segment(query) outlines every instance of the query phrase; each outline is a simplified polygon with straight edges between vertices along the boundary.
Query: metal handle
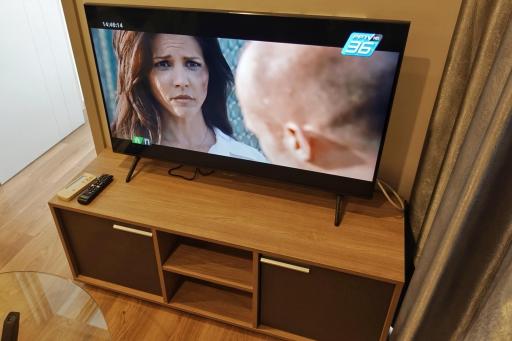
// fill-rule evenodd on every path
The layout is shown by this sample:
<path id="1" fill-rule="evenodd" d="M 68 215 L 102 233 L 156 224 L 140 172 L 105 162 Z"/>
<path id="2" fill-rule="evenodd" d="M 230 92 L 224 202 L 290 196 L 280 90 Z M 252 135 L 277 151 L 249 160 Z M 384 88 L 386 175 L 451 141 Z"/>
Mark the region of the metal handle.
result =
<path id="1" fill-rule="evenodd" d="M 300 272 L 305 273 L 309 273 L 311 269 L 303 267 L 274 260 L 262 257 L 260 260 L 263 263 L 280 267 Z"/>
<path id="2" fill-rule="evenodd" d="M 150 232 L 140 230 L 115 224 L 113 225 L 113 229 L 122 231 L 126 232 L 140 235 L 152 238 L 152 233 Z"/>

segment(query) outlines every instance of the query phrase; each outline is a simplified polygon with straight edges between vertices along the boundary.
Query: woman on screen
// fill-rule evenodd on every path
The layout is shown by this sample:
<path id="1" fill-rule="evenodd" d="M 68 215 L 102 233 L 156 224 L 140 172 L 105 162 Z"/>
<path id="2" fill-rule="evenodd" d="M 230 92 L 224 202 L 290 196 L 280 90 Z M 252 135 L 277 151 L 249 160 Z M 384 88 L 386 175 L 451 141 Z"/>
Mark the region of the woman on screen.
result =
<path id="1" fill-rule="evenodd" d="M 132 139 L 136 136 L 145 138 L 155 144 L 252 160 L 266 162 L 264 156 L 256 149 L 239 142 L 232 138 L 232 128 L 227 117 L 226 100 L 230 87 L 233 83 L 233 75 L 221 51 L 217 40 L 213 38 L 198 38 L 190 36 L 167 34 L 156 34 L 128 31 L 116 31 L 113 36 L 113 43 L 118 63 L 118 75 L 117 80 L 118 96 L 115 119 L 111 127 L 113 137 Z"/>

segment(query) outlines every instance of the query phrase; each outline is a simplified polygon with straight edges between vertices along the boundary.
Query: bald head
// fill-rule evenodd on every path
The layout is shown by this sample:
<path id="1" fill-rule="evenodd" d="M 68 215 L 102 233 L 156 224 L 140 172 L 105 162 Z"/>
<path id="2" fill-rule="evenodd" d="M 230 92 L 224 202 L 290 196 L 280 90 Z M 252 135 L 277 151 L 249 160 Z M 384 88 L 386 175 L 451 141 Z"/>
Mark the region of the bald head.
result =
<path id="1" fill-rule="evenodd" d="M 271 115 L 271 119 L 283 122 L 293 119 L 299 124 L 308 124 L 316 128 L 336 131 L 348 125 L 356 126 L 367 135 L 379 135 L 385 116 L 397 60 L 395 54 L 377 51 L 370 58 L 341 56 L 340 48 L 261 42 L 251 42 L 245 48 L 240 59 L 236 77 L 237 93 L 242 106 L 250 117 L 253 114 L 263 119 L 266 114 Z"/>
<path id="2" fill-rule="evenodd" d="M 342 56 L 340 48 L 261 42 L 249 42 L 242 52 L 236 72 L 236 91 L 247 128 L 255 133 L 263 150 L 272 162 L 292 167 L 353 177 L 368 180 L 372 179 L 378 152 L 379 143 L 387 111 L 397 60 L 397 54 L 377 51 L 369 58 Z"/>

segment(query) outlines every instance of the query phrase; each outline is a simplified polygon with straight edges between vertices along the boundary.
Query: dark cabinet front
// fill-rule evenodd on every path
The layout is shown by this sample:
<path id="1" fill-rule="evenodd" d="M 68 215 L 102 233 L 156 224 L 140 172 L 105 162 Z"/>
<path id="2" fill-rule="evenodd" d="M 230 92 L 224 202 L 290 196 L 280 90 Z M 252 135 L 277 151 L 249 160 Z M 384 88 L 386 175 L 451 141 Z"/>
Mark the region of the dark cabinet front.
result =
<path id="1" fill-rule="evenodd" d="M 80 213 L 76 213 L 65 210 L 57 210 L 65 237 L 69 244 L 69 249 L 72 251 L 78 274 L 154 294 L 161 295 L 161 290 L 152 238 L 150 231 L 129 225 Z"/>
<path id="2" fill-rule="evenodd" d="M 393 292 L 393 284 L 370 279 L 335 271 L 295 263 L 269 257 L 262 257 L 260 261 L 260 324 L 283 330 L 318 340 L 379 340 Z"/>

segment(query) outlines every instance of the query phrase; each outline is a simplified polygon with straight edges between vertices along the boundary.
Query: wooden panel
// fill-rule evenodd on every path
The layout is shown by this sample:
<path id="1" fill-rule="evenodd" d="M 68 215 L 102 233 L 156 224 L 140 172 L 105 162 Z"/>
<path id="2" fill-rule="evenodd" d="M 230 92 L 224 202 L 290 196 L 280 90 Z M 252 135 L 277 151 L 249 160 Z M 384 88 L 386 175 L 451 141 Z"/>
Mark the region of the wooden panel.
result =
<path id="1" fill-rule="evenodd" d="M 142 160 L 138 167 L 140 171 L 130 183 L 125 183 L 124 179 L 130 166 L 130 157 L 106 150 L 85 170 L 94 174 L 111 173 L 116 179 L 86 208 L 73 201 L 65 202 L 55 197 L 50 201 L 53 205 L 117 220 L 130 222 L 167 232 L 208 240 L 249 250 L 256 250 L 271 255 L 283 255 L 302 262 L 391 282 L 402 283 L 404 278 L 403 216 L 378 193 L 373 200 L 349 199 L 341 226 L 337 229 L 333 224 L 335 199 L 334 195 L 318 190 L 250 177 L 219 172 L 192 182 L 167 176 L 167 171 L 171 164 L 150 160 Z M 137 193 L 135 205 L 133 193 Z"/>
<path id="2" fill-rule="evenodd" d="M 113 229 L 114 221 L 108 220 L 64 210 L 56 210 L 57 215 L 61 218 L 62 231 L 69 243 L 69 247 L 74 258 L 77 273 L 86 276 L 99 279 L 135 289 L 145 291 L 152 294 L 161 295 L 161 290 L 152 238 Z M 128 227 L 137 229 L 133 225 Z"/>
<path id="3" fill-rule="evenodd" d="M 212 318 L 247 328 L 251 326 L 251 298 L 249 294 L 221 287 L 190 279 L 184 279 L 183 283 L 168 305 L 172 307 L 190 312 L 207 317 Z"/>
<path id="4" fill-rule="evenodd" d="M 163 291 L 164 302 L 169 302 L 170 298 L 174 295 L 181 283 L 178 275 L 172 274 L 168 272 L 163 271 L 163 264 L 170 254 L 177 246 L 178 237 L 172 234 L 155 231 L 154 237 L 157 260 L 159 270 L 159 274 L 161 282 L 161 286 Z"/>
<path id="5" fill-rule="evenodd" d="M 280 338 L 288 340 L 305 341 L 314 341 L 314 339 L 307 338 L 302 336 L 284 331 L 260 324 L 258 330 L 263 333 L 266 334 L 279 337 Z"/>
<path id="6" fill-rule="evenodd" d="M 50 205 L 49 205 L 52 216 L 56 225 L 58 234 L 62 244 L 72 274 L 75 279 L 78 274 L 77 267 L 77 263 L 69 246 L 69 242 L 64 232 L 59 214 L 57 214 L 56 209 Z"/>
<path id="7" fill-rule="evenodd" d="M 253 280 L 253 284 L 252 309 L 252 325 L 254 328 L 258 327 L 259 321 L 259 280 L 260 276 L 259 271 L 259 253 L 253 252 L 252 267 L 253 274 L 252 275 Z"/>
<path id="8" fill-rule="evenodd" d="M 142 291 L 109 282 L 94 278 L 82 275 L 78 275 L 76 279 L 77 280 L 87 284 L 89 284 L 110 290 L 120 293 L 125 294 L 156 303 L 162 303 L 163 299 L 161 296 L 152 294 Z"/>
<path id="9" fill-rule="evenodd" d="M 384 341 L 388 339 L 388 335 L 389 331 L 395 311 L 399 300 L 403 285 L 401 284 L 396 284 L 393 291 L 393 295 L 388 310 L 380 338 L 381 341 Z"/>
<path id="10" fill-rule="evenodd" d="M 179 289 L 183 281 L 183 276 L 179 274 L 178 274 L 165 271 L 163 272 L 165 291 L 166 289 L 166 301 L 165 301 L 167 304 L 176 293 Z"/>
<path id="11" fill-rule="evenodd" d="M 158 243 L 159 255 L 161 261 L 162 266 L 173 250 L 177 247 L 178 243 L 178 236 L 169 233 L 165 233 L 158 231 L 156 233 L 156 238 Z"/>
<path id="12" fill-rule="evenodd" d="M 281 330 L 319 340 L 365 340 L 372 341 L 380 338 L 395 285 L 315 267 L 309 267 L 309 274 L 271 265 L 260 263 L 260 272 L 261 276 L 260 285 L 260 320 L 262 324 Z M 302 263 L 294 265 L 304 266 Z"/>
<path id="13" fill-rule="evenodd" d="M 250 253 L 241 253 L 240 251 L 223 247 L 213 247 L 207 244 L 197 245 L 193 245 L 186 243 L 180 243 L 167 260 L 163 266 L 163 270 L 174 272 L 241 290 L 249 292 L 253 291 L 252 274 L 252 258 Z"/>
<path id="14" fill-rule="evenodd" d="M 168 302 L 169 299 L 167 295 L 168 292 L 166 287 L 163 269 L 162 266 L 162 262 L 160 246 L 158 242 L 157 235 L 157 231 L 153 229 L 152 231 L 151 229 L 152 236 L 152 240 L 154 249 L 155 257 L 160 283 L 161 290 L 164 302 Z"/>

